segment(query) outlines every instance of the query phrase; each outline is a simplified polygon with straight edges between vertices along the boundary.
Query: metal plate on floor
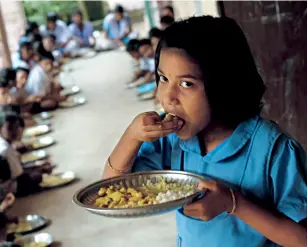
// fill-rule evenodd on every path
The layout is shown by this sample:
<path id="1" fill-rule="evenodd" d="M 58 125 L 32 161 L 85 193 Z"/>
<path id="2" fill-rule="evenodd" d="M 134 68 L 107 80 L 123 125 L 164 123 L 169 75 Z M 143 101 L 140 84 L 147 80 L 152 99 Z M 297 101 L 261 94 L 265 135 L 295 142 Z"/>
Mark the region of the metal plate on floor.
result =
<path id="1" fill-rule="evenodd" d="M 60 102 L 59 105 L 62 108 L 69 108 L 74 107 L 85 104 L 87 100 L 86 99 L 85 97 L 76 95 L 77 96 L 72 96 L 70 97 L 65 101 Z"/>
<path id="2" fill-rule="evenodd" d="M 9 234 L 13 233 L 20 234 L 25 234 L 37 231 L 41 229 L 48 224 L 48 220 L 43 217 L 39 215 L 26 215 L 22 217 L 18 217 L 18 222 L 17 224 L 13 223 L 9 224 L 8 227 L 7 233 Z"/>
<path id="3" fill-rule="evenodd" d="M 40 125 L 31 127 L 25 129 L 23 133 L 23 137 L 32 137 L 42 135 L 50 132 L 51 130 L 50 126 L 46 125 Z"/>
<path id="4" fill-rule="evenodd" d="M 39 151 L 34 151 L 26 153 L 22 155 L 21 156 L 21 162 L 24 164 L 44 159 L 48 157 L 48 153 L 44 150 L 37 150 Z"/>

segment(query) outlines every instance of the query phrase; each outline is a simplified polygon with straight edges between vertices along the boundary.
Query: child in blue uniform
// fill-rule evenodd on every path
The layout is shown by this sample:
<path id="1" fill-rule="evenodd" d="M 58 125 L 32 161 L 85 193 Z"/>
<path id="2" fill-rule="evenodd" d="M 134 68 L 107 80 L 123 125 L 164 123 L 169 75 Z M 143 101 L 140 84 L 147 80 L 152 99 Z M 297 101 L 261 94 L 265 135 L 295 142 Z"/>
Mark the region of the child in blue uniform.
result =
<path id="1" fill-rule="evenodd" d="M 235 247 L 306 246 L 307 189 L 306 182 L 306 154 L 298 143 L 281 131 L 275 123 L 263 119 L 259 116 L 262 107 L 261 100 L 265 90 L 264 84 L 259 74 L 245 37 L 241 29 L 231 18 L 195 17 L 173 24 L 165 30 L 156 52 L 156 79 L 158 86 L 157 92 L 159 100 L 166 112 L 176 115 L 172 120 L 162 121 L 156 112 L 142 113 L 135 118 L 125 132 L 109 158 L 104 171 L 104 178 L 115 176 L 136 171 L 165 169 L 182 170 L 202 175 L 206 179 L 199 184 L 200 188 L 208 190 L 203 198 L 177 211 L 178 246 L 187 247 Z"/>

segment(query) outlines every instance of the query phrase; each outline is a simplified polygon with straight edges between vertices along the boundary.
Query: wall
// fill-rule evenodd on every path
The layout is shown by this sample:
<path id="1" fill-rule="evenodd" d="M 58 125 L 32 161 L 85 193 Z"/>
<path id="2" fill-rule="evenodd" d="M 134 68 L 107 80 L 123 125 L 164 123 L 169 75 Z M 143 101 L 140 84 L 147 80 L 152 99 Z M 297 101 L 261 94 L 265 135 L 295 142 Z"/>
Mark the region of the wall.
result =
<path id="1" fill-rule="evenodd" d="M 174 8 L 175 12 L 176 19 L 179 19 L 178 18 L 182 19 L 195 15 L 201 15 L 199 14 L 207 15 L 218 16 L 218 12 L 217 8 L 216 1 L 208 0 L 210 1 L 203 1 L 192 0 L 188 1 L 173 1 L 172 4 Z"/>
<path id="2" fill-rule="evenodd" d="M 8 41 L 11 53 L 17 51 L 18 47 L 18 41 L 21 35 L 23 35 L 23 34 L 25 30 L 26 20 L 23 8 L 22 3 L 21 1 L 13 1 L 15 0 L 8 1 L 0 0 L 0 3 L 3 17 L 6 28 L 7 36 Z M 1 43 L 0 48 L 0 67 L 2 66 L 2 62 L 1 55 L 3 54 L 2 45 Z"/>
<path id="3" fill-rule="evenodd" d="M 272 2 L 265 1 L 237 2 L 232 2 L 224 1 L 225 15 L 234 18 L 240 25 L 245 33 L 255 57 L 257 60 L 264 79 L 267 86 L 267 91 L 264 98 L 265 104 L 263 115 L 267 118 L 274 120 L 286 131 L 297 140 L 306 148 L 307 134 L 307 56 L 307 2 L 284 2 L 280 1 Z"/>

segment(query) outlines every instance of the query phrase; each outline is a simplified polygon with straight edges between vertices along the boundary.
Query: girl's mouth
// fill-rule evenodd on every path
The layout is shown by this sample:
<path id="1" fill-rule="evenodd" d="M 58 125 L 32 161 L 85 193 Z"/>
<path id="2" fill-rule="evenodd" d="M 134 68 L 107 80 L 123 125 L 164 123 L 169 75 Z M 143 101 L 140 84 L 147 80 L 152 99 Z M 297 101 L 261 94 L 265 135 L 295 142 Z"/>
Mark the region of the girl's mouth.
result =
<path id="1" fill-rule="evenodd" d="M 172 113 L 167 113 L 163 121 L 173 121 L 175 119 L 179 120 L 177 121 L 182 121 L 182 125 L 179 125 L 178 129 L 176 130 L 179 131 L 183 128 L 185 124 L 185 120 L 177 115 Z"/>

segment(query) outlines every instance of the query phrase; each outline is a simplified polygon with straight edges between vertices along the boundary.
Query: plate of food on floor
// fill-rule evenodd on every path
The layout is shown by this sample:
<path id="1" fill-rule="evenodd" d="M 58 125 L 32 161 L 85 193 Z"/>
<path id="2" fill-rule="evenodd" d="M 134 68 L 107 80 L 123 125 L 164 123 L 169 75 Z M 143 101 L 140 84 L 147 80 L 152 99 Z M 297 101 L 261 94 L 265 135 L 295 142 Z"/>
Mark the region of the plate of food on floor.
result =
<path id="1" fill-rule="evenodd" d="M 31 137 L 43 135 L 48 133 L 51 132 L 51 127 L 47 125 L 39 125 L 35 126 L 26 128 L 25 129 L 23 133 L 23 137 Z"/>
<path id="2" fill-rule="evenodd" d="M 21 247 L 44 247 L 51 246 L 54 241 L 54 240 L 51 234 L 47 233 L 39 233 L 37 234 L 36 234 L 25 236 L 18 238 L 14 241 L 14 244 Z"/>
<path id="3" fill-rule="evenodd" d="M 72 183 L 76 178 L 75 173 L 71 171 L 67 171 L 67 172 L 56 173 L 50 174 L 45 174 L 44 173 L 42 182 L 40 184 L 41 188 L 45 189 L 49 189 L 54 188 L 61 187 L 68 184 Z"/>
<path id="4" fill-rule="evenodd" d="M 22 235 L 34 232 L 40 230 L 46 226 L 48 225 L 49 221 L 45 218 L 39 215 L 34 215 L 30 214 L 24 216 L 18 217 L 17 223 L 11 223 L 8 225 L 7 232 L 9 234 L 20 234 Z"/>
<path id="5" fill-rule="evenodd" d="M 162 170 L 160 171 L 137 172 L 99 181 L 88 186 L 76 192 L 73 198 L 73 202 L 78 205 L 95 214 L 108 217 L 121 218 L 129 218 L 150 216 L 169 212 L 177 209 L 196 198 L 202 197 L 205 192 L 197 189 L 197 184 L 205 178 L 195 174 L 181 171 Z"/>
<path id="6" fill-rule="evenodd" d="M 76 94 L 80 92 L 80 88 L 78 86 L 74 85 L 72 86 L 68 86 L 63 89 L 60 94 L 63 96 L 71 96 Z"/>
<path id="7" fill-rule="evenodd" d="M 47 151 L 43 150 L 36 150 L 38 151 L 33 151 L 25 153 L 21 155 L 21 161 L 24 165 L 25 164 L 33 162 L 44 159 L 48 157 L 48 155 Z"/>
<path id="8" fill-rule="evenodd" d="M 85 97 L 80 95 L 74 95 L 76 96 L 71 96 L 66 99 L 66 100 L 59 103 L 59 107 L 64 108 L 69 108 L 85 104 L 87 101 Z"/>
<path id="9" fill-rule="evenodd" d="M 55 144 L 55 140 L 53 137 L 49 136 L 44 136 L 40 137 L 37 137 L 25 139 L 23 139 L 23 142 L 27 148 L 27 150 L 31 151 L 40 149 L 49 147 L 50 146 L 54 144 Z"/>
<path id="10" fill-rule="evenodd" d="M 38 119 L 47 120 L 52 118 L 53 116 L 54 115 L 50 112 L 42 112 L 33 116 L 35 118 L 33 119 Z"/>

